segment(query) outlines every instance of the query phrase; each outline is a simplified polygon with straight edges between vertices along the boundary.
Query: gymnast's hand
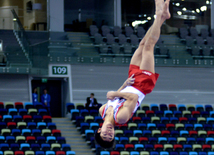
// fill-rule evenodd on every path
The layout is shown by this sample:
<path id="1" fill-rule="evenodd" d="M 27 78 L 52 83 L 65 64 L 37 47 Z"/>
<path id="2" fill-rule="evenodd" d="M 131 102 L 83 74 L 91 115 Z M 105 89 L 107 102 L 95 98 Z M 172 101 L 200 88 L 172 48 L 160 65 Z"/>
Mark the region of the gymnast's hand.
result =
<path id="1" fill-rule="evenodd" d="M 124 83 L 125 86 L 129 86 L 133 84 L 134 84 L 135 79 L 134 77 L 133 79 L 134 75 L 133 73 L 132 76 L 127 79 Z"/>

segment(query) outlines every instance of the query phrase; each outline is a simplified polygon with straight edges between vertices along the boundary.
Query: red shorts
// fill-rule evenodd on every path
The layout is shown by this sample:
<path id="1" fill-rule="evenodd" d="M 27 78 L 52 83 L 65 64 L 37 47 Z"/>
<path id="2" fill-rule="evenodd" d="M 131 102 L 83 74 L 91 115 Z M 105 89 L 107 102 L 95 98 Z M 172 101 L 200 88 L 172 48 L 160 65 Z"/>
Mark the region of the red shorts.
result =
<path id="1" fill-rule="evenodd" d="M 139 90 L 144 94 L 147 95 L 145 94 L 151 93 L 155 86 L 157 80 L 159 76 L 159 74 L 155 73 L 155 74 L 151 72 L 144 70 L 142 70 L 138 67 L 140 66 L 132 65 L 132 63 L 129 67 L 129 78 L 133 73 L 134 75 L 135 81 L 133 85 L 132 86 Z"/>

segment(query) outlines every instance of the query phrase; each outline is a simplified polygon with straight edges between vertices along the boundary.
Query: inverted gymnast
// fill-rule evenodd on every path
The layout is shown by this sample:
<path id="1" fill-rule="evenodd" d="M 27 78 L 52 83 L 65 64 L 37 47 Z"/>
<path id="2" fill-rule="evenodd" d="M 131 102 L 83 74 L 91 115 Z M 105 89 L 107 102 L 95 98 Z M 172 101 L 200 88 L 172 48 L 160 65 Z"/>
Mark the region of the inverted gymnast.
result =
<path id="1" fill-rule="evenodd" d="M 102 127 L 98 129 L 95 135 L 95 139 L 96 143 L 102 147 L 107 149 L 115 147 L 114 131 L 114 127 L 127 123 L 132 116 L 140 105 L 146 94 L 150 93 L 153 89 L 160 74 L 155 73 L 154 56 L 154 47 L 160 36 L 160 29 L 162 25 L 165 20 L 170 18 L 169 5 L 170 0 L 155 0 L 155 6 L 156 12 L 155 10 L 156 17 L 153 24 L 147 32 L 145 36 L 141 41 L 138 48 L 133 55 L 130 63 L 129 70 L 129 74 L 128 72 L 129 77 L 120 88 L 116 91 L 108 91 L 107 96 L 108 102 L 101 107 L 100 106 L 99 112 L 102 117 L 104 121 Z"/>

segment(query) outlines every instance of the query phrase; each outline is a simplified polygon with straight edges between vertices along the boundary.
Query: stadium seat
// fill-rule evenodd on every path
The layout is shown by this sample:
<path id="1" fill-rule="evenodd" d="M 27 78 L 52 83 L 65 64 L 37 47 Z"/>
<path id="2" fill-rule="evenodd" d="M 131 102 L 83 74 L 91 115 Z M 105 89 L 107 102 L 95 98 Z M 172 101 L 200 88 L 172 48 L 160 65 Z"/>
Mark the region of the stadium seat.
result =
<path id="1" fill-rule="evenodd" d="M 68 112 L 69 114 L 71 109 L 75 109 L 75 107 L 74 103 L 66 103 L 67 114 Z"/>
<path id="2" fill-rule="evenodd" d="M 144 145 L 142 144 L 135 144 L 134 146 L 134 150 L 137 151 L 144 151 Z"/>
<path id="3" fill-rule="evenodd" d="M 30 144 L 26 143 L 21 143 L 20 146 L 20 150 L 26 152 L 24 151 L 30 150 Z"/>
<path id="4" fill-rule="evenodd" d="M 124 145 L 122 144 L 116 144 L 115 146 L 115 150 L 120 152 L 124 150 Z"/>
<path id="5" fill-rule="evenodd" d="M 177 144 L 177 138 L 175 137 L 168 137 L 168 143 L 170 144 L 174 144 L 172 145 Z"/>
<path id="6" fill-rule="evenodd" d="M 129 137 L 129 143 L 132 144 L 137 144 L 139 140 L 138 137 Z"/>
<path id="7" fill-rule="evenodd" d="M 6 102 L 5 101 L 4 106 L 6 109 L 14 108 L 14 103 L 12 102 Z"/>
<path id="8" fill-rule="evenodd" d="M 23 116 L 26 115 L 27 115 L 27 109 L 19 109 L 18 111 L 19 115 Z"/>
<path id="9" fill-rule="evenodd" d="M 121 150 L 120 155 L 129 155 L 131 154 L 127 151 L 122 151 Z"/>
<path id="10" fill-rule="evenodd" d="M 160 109 L 159 107 L 160 111 L 162 111 L 168 110 L 168 108 L 166 104 L 161 104 L 159 105 Z"/>
<path id="11" fill-rule="evenodd" d="M 28 110 L 28 109 L 33 108 L 34 108 L 33 104 L 30 102 L 25 102 L 24 104 L 24 108 Z"/>
<path id="12" fill-rule="evenodd" d="M 74 151 L 68 151 L 67 150 L 66 155 L 76 155 Z"/>
<path id="13" fill-rule="evenodd" d="M 161 145 L 166 144 L 167 144 L 167 138 L 165 137 L 158 137 L 158 144 L 163 144 Z"/>
<path id="14" fill-rule="evenodd" d="M 108 151 L 102 151 L 101 150 L 100 155 L 110 155 L 110 152 Z"/>
<path id="15" fill-rule="evenodd" d="M 31 150 L 35 152 L 38 151 L 40 151 L 40 147 L 41 149 L 40 144 L 38 144 L 32 143 L 31 146 Z"/>
<path id="16" fill-rule="evenodd" d="M 35 155 L 45 155 L 44 151 L 37 151 L 36 150 Z"/>
<path id="17" fill-rule="evenodd" d="M 178 110 L 184 112 L 182 111 L 186 110 L 186 106 L 182 104 L 179 104 L 178 106 Z"/>
<path id="18" fill-rule="evenodd" d="M 124 146 L 126 151 L 133 151 L 134 149 L 134 145 L 132 144 L 125 144 Z"/>
<path id="19" fill-rule="evenodd" d="M 146 137 L 139 137 L 139 143 L 144 144 L 142 145 L 148 144 L 148 138 Z"/>
<path id="20" fill-rule="evenodd" d="M 46 155 L 55 155 L 55 152 L 53 151 L 46 151 Z"/>
<path id="21" fill-rule="evenodd" d="M 132 151 L 131 150 L 130 155 L 140 155 L 138 151 Z"/>
<path id="22" fill-rule="evenodd" d="M 38 115 L 33 115 L 33 118 L 34 122 L 38 123 L 36 122 L 42 122 L 42 116 Z"/>

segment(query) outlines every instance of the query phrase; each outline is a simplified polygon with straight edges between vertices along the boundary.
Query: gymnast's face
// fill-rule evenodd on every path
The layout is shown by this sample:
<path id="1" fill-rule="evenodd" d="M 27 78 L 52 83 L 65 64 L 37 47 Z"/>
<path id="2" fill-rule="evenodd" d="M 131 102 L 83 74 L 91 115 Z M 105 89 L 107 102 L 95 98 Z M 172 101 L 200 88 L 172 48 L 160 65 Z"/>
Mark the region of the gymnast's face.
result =
<path id="1" fill-rule="evenodd" d="M 108 123 L 106 124 L 104 123 L 101 129 L 100 127 L 98 130 L 98 133 L 100 133 L 101 138 L 105 141 L 111 142 L 114 138 L 114 126 L 112 124 Z"/>

